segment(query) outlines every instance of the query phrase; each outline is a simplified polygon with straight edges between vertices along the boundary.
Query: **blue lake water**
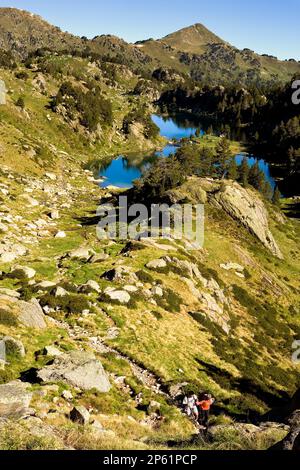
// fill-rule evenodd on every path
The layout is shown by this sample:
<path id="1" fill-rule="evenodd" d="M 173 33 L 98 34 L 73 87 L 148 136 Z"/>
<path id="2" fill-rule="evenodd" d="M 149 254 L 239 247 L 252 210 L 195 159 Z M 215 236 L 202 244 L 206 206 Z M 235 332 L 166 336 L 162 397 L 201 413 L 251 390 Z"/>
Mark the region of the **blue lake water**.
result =
<path id="1" fill-rule="evenodd" d="M 115 186 L 121 188 L 128 188 L 132 187 L 134 181 L 140 178 L 145 170 L 151 165 L 157 157 L 168 157 L 177 151 L 179 145 L 174 145 L 170 143 L 165 146 L 163 150 L 150 155 L 119 156 L 111 161 L 108 165 L 100 167 L 100 176 L 104 178 L 103 184 L 101 182 L 101 187 Z M 153 114 L 152 118 L 154 122 L 160 129 L 160 135 L 171 141 L 175 141 L 195 134 L 199 127 L 187 119 L 173 118 L 164 118 Z M 239 165 L 246 155 L 249 166 L 253 166 L 258 159 L 260 169 L 263 171 L 272 188 L 275 188 L 276 184 L 275 180 L 272 178 L 269 165 L 265 160 L 256 157 L 243 154 L 238 154 L 235 159 Z M 204 135 L 203 130 L 200 135 Z"/>

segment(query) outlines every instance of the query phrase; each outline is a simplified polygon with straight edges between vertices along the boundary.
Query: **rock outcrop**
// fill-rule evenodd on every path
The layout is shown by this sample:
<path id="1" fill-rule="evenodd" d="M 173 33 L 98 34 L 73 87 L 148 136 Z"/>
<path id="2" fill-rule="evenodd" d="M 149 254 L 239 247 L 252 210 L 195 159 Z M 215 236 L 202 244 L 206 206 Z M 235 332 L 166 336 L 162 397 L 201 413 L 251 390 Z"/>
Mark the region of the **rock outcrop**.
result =
<path id="1" fill-rule="evenodd" d="M 214 193 L 210 199 L 210 202 L 216 206 L 221 208 L 233 218 L 245 226 L 247 230 L 255 236 L 278 258 L 283 259 L 283 256 L 269 228 L 268 213 L 264 203 L 254 190 L 246 189 L 241 186 L 237 183 L 229 182 L 223 182 L 220 190 Z"/>
<path id="2" fill-rule="evenodd" d="M 63 382 L 74 387 L 77 387 L 83 390 L 88 390 L 95 389 L 103 393 L 110 391 L 110 385 L 108 377 L 101 363 L 97 360 L 93 354 L 79 351 L 74 351 L 55 358 L 54 363 L 38 371 L 37 376 L 42 382 Z"/>

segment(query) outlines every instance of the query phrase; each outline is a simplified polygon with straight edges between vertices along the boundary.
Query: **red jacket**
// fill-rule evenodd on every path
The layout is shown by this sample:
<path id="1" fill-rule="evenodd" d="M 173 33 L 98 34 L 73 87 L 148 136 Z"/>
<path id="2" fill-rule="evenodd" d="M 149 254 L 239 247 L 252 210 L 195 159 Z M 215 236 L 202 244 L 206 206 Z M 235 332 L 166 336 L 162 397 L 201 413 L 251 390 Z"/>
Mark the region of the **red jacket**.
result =
<path id="1" fill-rule="evenodd" d="M 197 405 L 204 411 L 209 411 L 211 407 L 214 402 L 213 398 L 208 400 L 203 400 L 199 402 L 197 402 Z"/>

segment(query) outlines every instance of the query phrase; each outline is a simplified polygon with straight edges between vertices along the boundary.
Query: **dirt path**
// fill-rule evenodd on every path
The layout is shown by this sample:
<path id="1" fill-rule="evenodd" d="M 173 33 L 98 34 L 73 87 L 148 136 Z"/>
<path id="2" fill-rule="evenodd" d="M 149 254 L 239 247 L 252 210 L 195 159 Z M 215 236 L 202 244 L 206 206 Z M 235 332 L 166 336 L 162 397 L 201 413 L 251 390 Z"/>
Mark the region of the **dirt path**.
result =
<path id="1" fill-rule="evenodd" d="M 66 323 L 58 320 L 53 320 L 54 323 L 60 328 L 67 330 L 69 337 L 75 340 L 81 339 L 84 337 L 88 339 L 89 346 L 96 352 L 100 354 L 112 353 L 119 359 L 125 360 L 130 366 L 135 377 L 142 382 L 145 387 L 157 394 L 163 395 L 175 403 L 174 399 L 170 395 L 163 387 L 158 377 L 157 377 L 151 372 L 134 361 L 124 354 L 121 353 L 117 350 L 105 344 L 104 339 L 98 337 L 91 337 L 89 332 L 83 328 L 77 325 L 73 327 Z"/>

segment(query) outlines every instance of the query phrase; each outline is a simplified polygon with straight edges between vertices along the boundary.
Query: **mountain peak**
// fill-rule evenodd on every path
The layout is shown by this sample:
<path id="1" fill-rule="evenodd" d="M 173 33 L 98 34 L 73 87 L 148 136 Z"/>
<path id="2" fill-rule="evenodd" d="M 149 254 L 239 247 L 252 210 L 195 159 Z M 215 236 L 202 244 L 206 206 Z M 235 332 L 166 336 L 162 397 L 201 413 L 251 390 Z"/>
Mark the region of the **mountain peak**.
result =
<path id="1" fill-rule="evenodd" d="M 198 54 L 203 52 L 203 48 L 208 44 L 225 43 L 221 38 L 216 35 L 206 28 L 202 23 L 196 23 L 192 25 L 181 29 L 164 37 L 161 41 L 176 49 L 184 51 Z"/>

